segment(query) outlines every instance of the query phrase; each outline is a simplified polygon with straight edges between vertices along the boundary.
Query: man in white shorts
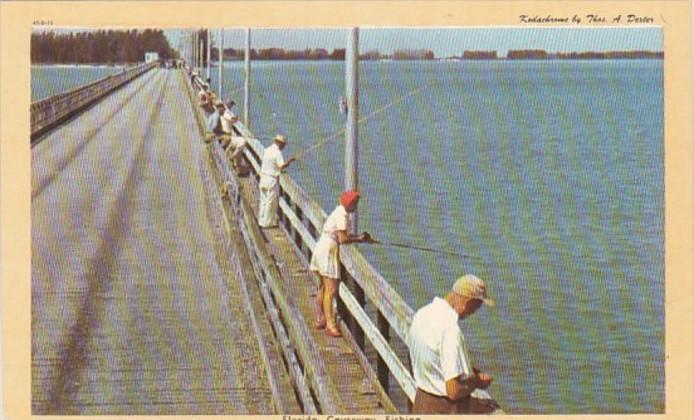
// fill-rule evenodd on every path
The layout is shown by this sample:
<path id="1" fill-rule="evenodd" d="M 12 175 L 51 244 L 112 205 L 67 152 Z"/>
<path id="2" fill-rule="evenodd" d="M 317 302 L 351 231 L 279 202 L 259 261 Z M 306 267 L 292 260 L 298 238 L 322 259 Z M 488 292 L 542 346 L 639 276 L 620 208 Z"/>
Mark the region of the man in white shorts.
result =
<path id="1" fill-rule="evenodd" d="M 286 169 L 295 159 L 291 156 L 285 163 L 281 150 L 286 147 L 287 137 L 283 135 L 277 134 L 273 140 L 273 144 L 264 150 L 262 160 L 259 187 L 260 193 L 258 223 L 261 228 L 277 227 L 278 217 L 277 212 L 279 201 L 279 176 L 282 170 Z"/>

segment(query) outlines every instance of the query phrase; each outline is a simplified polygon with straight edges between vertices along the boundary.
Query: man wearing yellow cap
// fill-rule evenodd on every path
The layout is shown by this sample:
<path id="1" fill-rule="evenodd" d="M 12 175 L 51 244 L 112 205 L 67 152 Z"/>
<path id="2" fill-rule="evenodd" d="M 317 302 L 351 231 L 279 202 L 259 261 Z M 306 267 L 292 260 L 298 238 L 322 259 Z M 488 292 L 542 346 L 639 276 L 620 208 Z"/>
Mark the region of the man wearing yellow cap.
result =
<path id="1" fill-rule="evenodd" d="M 469 405 L 470 395 L 476 388 L 485 389 L 492 383 L 492 377 L 473 367 L 467 350 L 466 342 L 457 322 L 476 312 L 483 303 L 494 307 L 494 301 L 487 297 L 485 283 L 475 275 L 468 274 L 459 278 L 445 298 L 435 297 L 433 301 L 415 313 L 411 326 L 408 345 L 417 389 L 413 409 L 413 414 L 449 414 L 464 413 Z"/>
<path id="2" fill-rule="evenodd" d="M 278 218 L 277 213 L 278 203 L 278 179 L 281 171 L 288 167 L 295 159 L 291 157 L 285 162 L 281 151 L 286 147 L 287 137 L 279 134 L 274 137 L 272 145 L 265 149 L 262 158 L 259 186 L 260 194 L 258 219 L 258 223 L 261 228 L 268 228 L 277 226 L 277 222 Z"/>

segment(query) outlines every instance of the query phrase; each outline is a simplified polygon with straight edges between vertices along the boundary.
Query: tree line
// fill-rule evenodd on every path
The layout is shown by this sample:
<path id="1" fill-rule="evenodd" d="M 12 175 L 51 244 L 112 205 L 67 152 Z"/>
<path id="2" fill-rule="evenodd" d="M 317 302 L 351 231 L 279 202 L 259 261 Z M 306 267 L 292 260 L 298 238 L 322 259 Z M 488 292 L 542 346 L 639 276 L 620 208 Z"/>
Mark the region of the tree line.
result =
<path id="1" fill-rule="evenodd" d="M 280 48 L 267 48 L 265 49 L 250 49 L 250 58 L 253 60 L 344 60 L 346 52 L 345 48 L 335 48 L 331 52 L 323 48 L 319 48 L 299 50 L 287 50 Z M 434 53 L 430 50 L 396 50 L 390 55 L 382 53 L 376 50 L 371 50 L 359 55 L 359 58 L 363 60 L 378 60 L 382 59 L 405 60 L 434 60 Z M 223 54 L 224 60 L 243 60 L 245 56 L 245 49 L 225 48 Z M 214 61 L 218 60 L 219 53 L 218 48 L 213 47 L 211 50 L 211 57 Z"/>
<path id="2" fill-rule="evenodd" d="M 177 58 L 177 52 L 171 48 L 163 30 L 146 29 L 142 31 L 133 29 L 134 30 L 103 30 L 63 34 L 51 32 L 33 33 L 31 37 L 31 63 L 100 63 L 104 64 L 119 63 L 130 63 L 144 61 L 144 52 L 157 52 L 162 59 Z"/>
<path id="3" fill-rule="evenodd" d="M 662 51 L 645 51 L 641 50 L 631 51 L 618 51 L 596 52 L 592 51 L 580 52 L 564 52 L 550 53 L 544 50 L 509 50 L 506 56 L 507 60 L 517 60 L 530 59 L 534 60 L 555 59 L 643 59 L 647 58 L 652 59 L 663 58 L 664 55 Z M 493 60 L 499 58 L 496 51 L 464 51 L 462 57 L 448 57 L 451 58 L 474 59 L 483 60 Z"/>
<path id="4" fill-rule="evenodd" d="M 287 50 L 280 48 L 268 48 L 264 49 L 250 49 L 250 58 L 253 60 L 344 60 L 345 56 L 345 49 L 335 49 L 331 52 L 322 48 L 298 50 Z M 243 60 L 245 56 L 245 49 L 225 48 L 223 55 L 225 60 Z M 212 48 L 211 53 L 212 60 L 218 60 L 219 53 L 217 48 Z"/>

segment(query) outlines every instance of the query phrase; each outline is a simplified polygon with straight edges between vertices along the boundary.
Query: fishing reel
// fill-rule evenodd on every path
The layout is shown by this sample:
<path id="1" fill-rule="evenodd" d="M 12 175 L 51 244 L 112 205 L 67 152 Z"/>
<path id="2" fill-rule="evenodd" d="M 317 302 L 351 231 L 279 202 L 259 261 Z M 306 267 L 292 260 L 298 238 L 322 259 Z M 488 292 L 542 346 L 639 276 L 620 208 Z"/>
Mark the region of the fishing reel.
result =
<path id="1" fill-rule="evenodd" d="M 365 231 L 362 234 L 361 233 L 363 242 L 370 243 L 376 243 L 378 242 L 375 238 L 371 236 L 371 234 Z"/>

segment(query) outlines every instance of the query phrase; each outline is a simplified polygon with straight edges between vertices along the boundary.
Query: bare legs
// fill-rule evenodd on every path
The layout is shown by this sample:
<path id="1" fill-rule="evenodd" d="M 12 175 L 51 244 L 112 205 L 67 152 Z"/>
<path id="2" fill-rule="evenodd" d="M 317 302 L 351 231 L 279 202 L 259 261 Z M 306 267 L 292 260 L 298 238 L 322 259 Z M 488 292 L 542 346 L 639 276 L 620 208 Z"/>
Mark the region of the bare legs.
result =
<path id="1" fill-rule="evenodd" d="M 340 335 L 337 325 L 333 308 L 333 301 L 337 294 L 340 280 L 321 276 L 321 285 L 316 296 L 317 320 L 316 326 L 320 328 L 323 326 L 327 327 L 326 331 L 329 335 L 336 336 Z"/>
<path id="2" fill-rule="evenodd" d="M 324 302 L 324 281 L 322 276 L 321 278 L 321 284 L 315 298 L 316 312 L 317 317 L 315 326 L 319 329 L 322 329 L 326 327 L 326 321 L 323 300 Z"/>

